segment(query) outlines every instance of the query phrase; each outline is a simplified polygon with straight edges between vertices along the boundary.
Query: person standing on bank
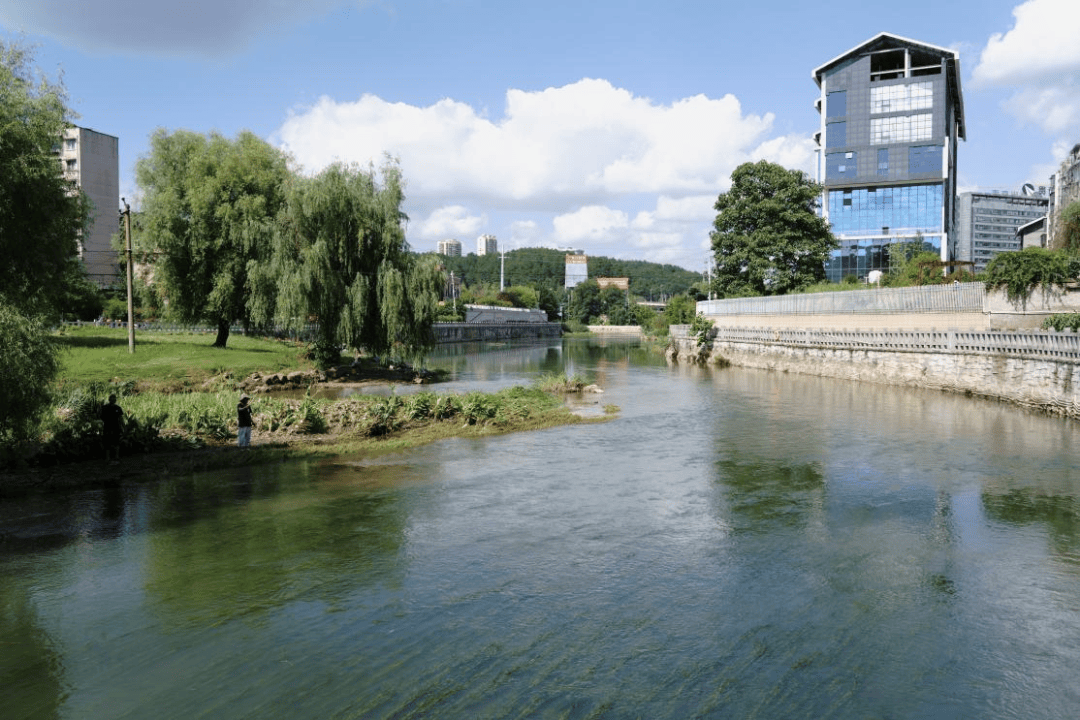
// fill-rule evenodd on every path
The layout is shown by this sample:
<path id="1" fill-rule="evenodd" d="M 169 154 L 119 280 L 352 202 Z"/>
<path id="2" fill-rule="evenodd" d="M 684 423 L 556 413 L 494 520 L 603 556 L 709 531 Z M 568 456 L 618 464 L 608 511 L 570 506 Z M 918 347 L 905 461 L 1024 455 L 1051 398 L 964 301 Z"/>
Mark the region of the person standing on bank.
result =
<path id="1" fill-rule="evenodd" d="M 115 452 L 115 462 L 119 461 L 120 453 L 121 421 L 124 413 L 116 402 L 117 398 L 116 394 L 110 394 L 107 403 L 101 409 L 101 419 L 103 423 L 103 440 L 105 451 L 105 460 L 111 460 Z"/>
<path id="2" fill-rule="evenodd" d="M 249 396 L 243 393 L 237 406 L 238 418 L 238 446 L 242 448 L 246 448 L 250 446 L 251 435 L 253 422 L 252 417 L 251 408 L 249 404 Z"/>

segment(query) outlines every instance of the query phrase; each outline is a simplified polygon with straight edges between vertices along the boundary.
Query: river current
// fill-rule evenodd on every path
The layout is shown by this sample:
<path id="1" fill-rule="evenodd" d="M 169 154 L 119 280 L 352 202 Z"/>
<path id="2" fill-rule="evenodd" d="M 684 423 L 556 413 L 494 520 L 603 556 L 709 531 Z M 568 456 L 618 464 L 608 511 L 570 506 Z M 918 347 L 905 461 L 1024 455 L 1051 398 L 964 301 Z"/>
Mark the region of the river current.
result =
<path id="1" fill-rule="evenodd" d="M 632 341 L 566 339 L 542 343 L 446 347 L 430 364 L 452 370 L 444 390 L 492 389 L 531 381 L 540 372 L 583 373 L 605 389 L 595 402 L 622 408 L 613 421 L 477 440 L 450 440 L 403 453 L 203 473 L 60 496 L 0 501 L 0 718 L 22 718 L 1074 718 L 1080 715 L 1080 425 L 998 403 L 935 392 L 753 370 L 674 367 Z"/>

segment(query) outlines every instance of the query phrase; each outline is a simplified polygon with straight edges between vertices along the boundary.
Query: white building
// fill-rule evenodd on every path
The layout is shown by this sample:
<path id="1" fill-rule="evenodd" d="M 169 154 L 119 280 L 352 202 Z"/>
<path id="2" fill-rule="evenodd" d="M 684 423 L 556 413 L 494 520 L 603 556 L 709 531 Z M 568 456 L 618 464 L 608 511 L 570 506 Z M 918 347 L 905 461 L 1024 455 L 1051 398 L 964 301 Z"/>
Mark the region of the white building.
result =
<path id="1" fill-rule="evenodd" d="M 496 254 L 498 253 L 496 237 L 494 235 L 484 234 L 477 238 L 477 255 Z"/>
<path id="2" fill-rule="evenodd" d="M 457 239 L 447 239 L 438 242 L 438 254 L 446 256 L 459 257 L 462 255 L 462 244 Z"/>
<path id="3" fill-rule="evenodd" d="M 66 178 L 74 182 L 86 195 L 92 203 L 91 220 L 88 232 L 80 241 L 80 254 L 91 280 L 103 287 L 112 283 L 118 278 L 117 252 L 112 249 L 111 238 L 119 229 L 119 179 L 118 138 L 86 128 L 72 127 L 65 130 L 58 149 L 58 156 Z"/>

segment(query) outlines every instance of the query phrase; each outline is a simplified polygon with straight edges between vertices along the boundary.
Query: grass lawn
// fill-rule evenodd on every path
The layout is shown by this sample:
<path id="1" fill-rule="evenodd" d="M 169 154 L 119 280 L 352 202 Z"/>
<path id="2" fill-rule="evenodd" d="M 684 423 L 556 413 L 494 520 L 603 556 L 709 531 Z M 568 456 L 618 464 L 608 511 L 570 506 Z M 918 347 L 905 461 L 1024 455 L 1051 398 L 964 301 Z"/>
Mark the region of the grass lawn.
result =
<path id="1" fill-rule="evenodd" d="M 81 384 L 93 381 L 132 380 L 158 387 L 180 387 L 199 384 L 209 378 L 227 372 L 239 378 L 256 371 L 272 372 L 313 368 L 313 363 L 303 358 L 304 344 L 231 334 L 226 348 L 213 348 L 214 334 L 135 332 L 135 353 L 129 353 L 126 329 L 85 326 L 76 328 L 66 327 L 56 335 L 64 350 L 61 356 L 62 366 L 59 377 L 61 383 Z"/>

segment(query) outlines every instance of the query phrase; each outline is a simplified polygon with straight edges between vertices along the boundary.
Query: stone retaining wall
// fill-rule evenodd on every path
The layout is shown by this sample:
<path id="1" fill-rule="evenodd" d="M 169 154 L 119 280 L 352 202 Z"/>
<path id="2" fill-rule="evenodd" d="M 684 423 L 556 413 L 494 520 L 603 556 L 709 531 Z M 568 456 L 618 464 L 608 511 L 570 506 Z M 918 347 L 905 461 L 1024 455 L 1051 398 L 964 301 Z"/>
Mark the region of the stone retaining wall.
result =
<path id="1" fill-rule="evenodd" d="M 562 336 L 562 327 L 560 323 L 435 323 L 432 328 L 436 343 L 448 343 L 478 341 L 500 341 L 516 339 L 552 338 Z"/>
<path id="2" fill-rule="evenodd" d="M 631 336 L 643 337 L 643 332 L 641 327 L 637 325 L 629 326 L 597 325 L 587 325 L 589 332 L 598 335 L 608 335 Z"/>
<path id="3" fill-rule="evenodd" d="M 852 338 L 828 337 L 837 333 L 805 328 L 802 340 L 780 329 L 761 328 L 751 337 L 740 329 L 722 328 L 714 331 L 714 339 L 699 351 L 695 338 L 687 336 L 687 326 L 673 326 L 669 361 L 724 364 L 861 381 L 936 389 L 994 398 L 1059 415 L 1080 418 L 1080 362 L 1065 351 L 1053 353 L 1035 349 L 1053 346 L 1054 339 L 1032 337 L 1037 333 L 988 333 L 982 346 L 959 343 L 954 333 L 911 333 L 906 347 L 884 347 L 882 343 L 852 342 Z M 1080 335 L 1061 333 L 1066 344 L 1080 341 Z"/>

